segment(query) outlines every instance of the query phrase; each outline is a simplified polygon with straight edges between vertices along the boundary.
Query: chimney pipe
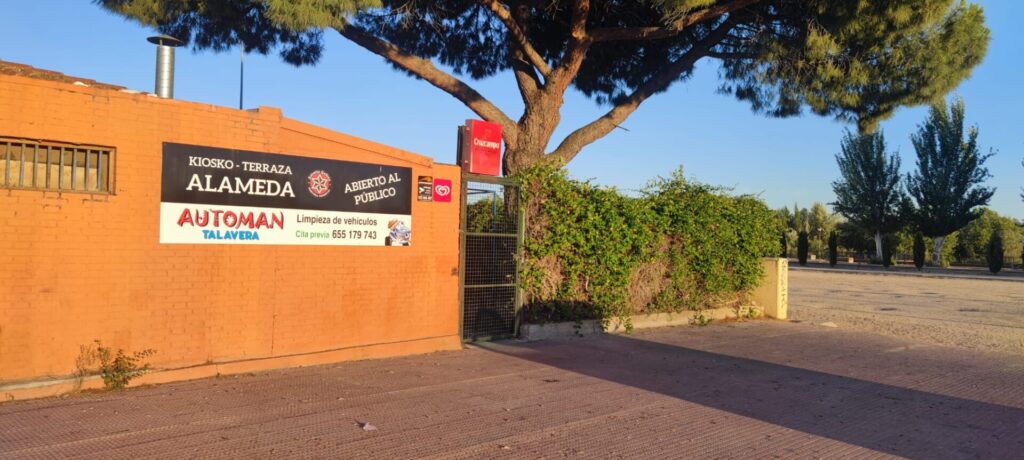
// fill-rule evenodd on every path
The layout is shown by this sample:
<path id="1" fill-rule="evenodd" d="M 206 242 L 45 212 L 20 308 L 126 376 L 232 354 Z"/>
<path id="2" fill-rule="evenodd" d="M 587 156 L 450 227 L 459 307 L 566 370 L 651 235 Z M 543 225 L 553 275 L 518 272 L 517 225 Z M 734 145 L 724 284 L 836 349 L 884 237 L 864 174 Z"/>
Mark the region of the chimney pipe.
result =
<path id="1" fill-rule="evenodd" d="M 173 98 L 174 70 L 174 48 L 184 44 L 182 41 L 167 35 L 159 35 L 146 38 L 149 42 L 157 45 L 157 53 L 155 83 L 155 93 L 162 98 Z"/>

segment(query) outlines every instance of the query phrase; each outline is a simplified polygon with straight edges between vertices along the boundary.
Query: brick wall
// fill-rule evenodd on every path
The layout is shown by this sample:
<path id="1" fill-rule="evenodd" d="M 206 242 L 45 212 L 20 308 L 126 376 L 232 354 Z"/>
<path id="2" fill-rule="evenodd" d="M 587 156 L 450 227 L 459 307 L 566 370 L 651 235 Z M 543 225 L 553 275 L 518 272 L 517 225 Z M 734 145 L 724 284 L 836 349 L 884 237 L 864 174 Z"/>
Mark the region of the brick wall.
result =
<path id="1" fill-rule="evenodd" d="M 371 350 L 354 356 L 373 357 L 381 344 L 399 344 L 402 354 L 458 347 L 458 203 L 420 203 L 413 198 L 413 245 L 407 248 L 299 246 L 159 245 L 160 174 L 162 141 L 412 167 L 413 174 L 452 178 L 458 188 L 459 170 L 424 157 L 288 119 L 273 107 L 247 111 L 15 76 L 0 76 L 0 136 L 115 147 L 115 193 L 111 196 L 0 189 L 0 383 L 37 380 L 72 374 L 80 347 L 98 339 L 115 348 L 158 350 L 150 361 L 156 368 L 178 368 L 261 358 L 291 356 L 356 347 Z"/>

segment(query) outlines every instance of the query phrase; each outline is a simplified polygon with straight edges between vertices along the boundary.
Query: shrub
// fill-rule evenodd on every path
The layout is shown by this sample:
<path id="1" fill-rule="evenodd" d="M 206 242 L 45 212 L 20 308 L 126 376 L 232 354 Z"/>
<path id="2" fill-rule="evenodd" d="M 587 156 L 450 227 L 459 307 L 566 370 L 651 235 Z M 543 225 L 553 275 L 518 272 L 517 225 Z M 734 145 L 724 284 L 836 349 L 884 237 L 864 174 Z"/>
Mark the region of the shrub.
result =
<path id="1" fill-rule="evenodd" d="M 95 364 L 99 367 L 91 372 L 97 372 L 101 375 L 105 388 L 109 390 L 120 390 L 126 388 L 131 380 L 147 372 L 150 368 L 148 364 L 143 362 L 144 359 L 155 354 L 155 350 L 147 349 L 130 354 L 126 354 L 123 349 L 118 349 L 115 353 L 112 348 L 103 346 L 100 340 L 95 340 L 93 345 L 80 347 L 80 355 L 76 361 L 79 376 L 89 375 L 91 366 Z"/>
<path id="2" fill-rule="evenodd" d="M 915 234 L 913 244 L 913 259 L 915 267 L 920 271 L 924 265 L 926 256 L 926 244 L 922 234 L 919 232 Z"/>
<path id="3" fill-rule="evenodd" d="M 801 231 L 798 236 L 798 262 L 801 266 L 805 266 L 807 262 L 808 254 L 809 243 L 808 239 L 808 235 L 806 231 Z"/>
<path id="4" fill-rule="evenodd" d="M 829 264 L 833 267 L 837 265 L 838 259 L 838 236 L 836 232 L 832 231 L 829 236 L 828 240 L 828 244 Z"/>
<path id="5" fill-rule="evenodd" d="M 779 253 L 778 228 L 772 211 L 760 200 L 749 196 L 729 196 L 721 189 L 685 180 L 680 169 L 668 178 L 655 179 L 636 197 L 624 196 L 612 188 L 600 187 L 591 183 L 569 179 L 564 171 L 536 168 L 521 175 L 528 220 L 521 272 L 527 321 L 537 322 L 626 317 L 634 313 L 679 311 L 741 303 L 763 275 L 762 257 Z"/>
<path id="6" fill-rule="evenodd" d="M 1004 251 L 1002 239 L 1000 232 L 994 232 L 989 241 L 987 259 L 989 269 L 994 275 L 1000 272 L 1003 266 L 1004 260 Z"/>

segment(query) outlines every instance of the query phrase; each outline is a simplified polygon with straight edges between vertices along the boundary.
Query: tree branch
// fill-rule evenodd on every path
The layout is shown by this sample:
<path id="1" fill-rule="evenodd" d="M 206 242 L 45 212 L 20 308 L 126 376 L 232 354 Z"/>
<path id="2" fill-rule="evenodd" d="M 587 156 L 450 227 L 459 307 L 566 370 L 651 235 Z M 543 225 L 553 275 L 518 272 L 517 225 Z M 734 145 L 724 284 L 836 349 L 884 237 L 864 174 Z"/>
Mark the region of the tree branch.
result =
<path id="1" fill-rule="evenodd" d="M 635 27 L 613 28 L 602 28 L 593 30 L 589 33 L 595 42 L 630 40 L 647 40 L 669 38 L 677 35 L 688 27 L 701 22 L 717 18 L 723 15 L 730 13 L 757 3 L 762 0 L 733 0 L 733 1 L 689 14 L 673 22 L 666 27 Z"/>
<path id="2" fill-rule="evenodd" d="M 709 51 L 705 56 L 723 60 L 736 59 L 753 59 L 757 57 L 757 55 L 753 53 L 728 53 Z"/>
<path id="3" fill-rule="evenodd" d="M 510 56 L 512 69 L 525 106 L 528 107 L 533 103 L 536 97 L 540 86 L 544 84 L 537 72 L 536 68 L 526 58 L 523 51 L 519 48 L 513 48 Z M 518 2 L 509 8 L 514 14 L 515 23 L 522 32 L 526 33 L 531 17 L 531 12 L 529 6 Z"/>
<path id="4" fill-rule="evenodd" d="M 550 74 L 551 70 L 549 66 L 532 45 L 529 41 L 525 33 L 520 27 L 510 12 L 496 0 L 479 0 L 491 10 L 506 27 L 510 35 L 514 40 L 525 57 L 545 78 Z"/>
<path id="5" fill-rule="evenodd" d="M 516 50 L 511 57 L 512 61 L 511 66 L 524 103 L 529 104 L 533 99 L 537 93 L 538 89 L 543 83 L 532 65 L 524 60 L 520 51 Z"/>
<path id="6" fill-rule="evenodd" d="M 431 61 L 403 51 L 393 44 L 376 37 L 355 25 L 349 24 L 342 28 L 334 28 L 337 32 L 346 38 L 371 52 L 380 56 L 453 96 L 486 121 L 502 124 L 506 142 L 513 143 L 518 133 L 518 128 L 514 121 L 478 92 L 466 83 L 435 67 Z"/>
<path id="7" fill-rule="evenodd" d="M 570 25 L 570 33 L 569 42 L 561 62 L 548 79 L 548 93 L 557 95 L 556 99 L 560 100 L 568 86 L 575 77 L 593 41 L 586 29 L 586 24 L 589 16 L 590 4 L 589 0 L 575 0 L 573 7 L 572 21 Z M 552 106 L 551 110 L 558 110 Z"/>
<path id="8" fill-rule="evenodd" d="M 692 68 L 696 61 L 703 57 L 726 36 L 735 24 L 731 17 L 698 42 L 685 54 L 674 61 L 639 87 L 624 101 L 596 120 L 574 131 L 563 140 L 558 147 L 547 156 L 558 165 L 564 165 L 571 161 L 584 147 L 606 135 L 627 118 L 649 97 L 668 88 L 679 76 Z"/>

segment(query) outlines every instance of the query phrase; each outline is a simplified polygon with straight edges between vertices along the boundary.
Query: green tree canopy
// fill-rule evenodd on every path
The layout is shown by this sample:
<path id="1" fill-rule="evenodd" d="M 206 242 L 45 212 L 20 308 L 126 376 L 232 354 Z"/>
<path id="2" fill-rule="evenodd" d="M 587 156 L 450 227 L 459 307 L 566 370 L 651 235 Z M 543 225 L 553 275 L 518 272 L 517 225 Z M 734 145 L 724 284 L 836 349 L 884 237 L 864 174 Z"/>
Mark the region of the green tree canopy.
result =
<path id="1" fill-rule="evenodd" d="M 983 163 L 994 153 L 982 154 L 977 142 L 978 132 L 976 127 L 968 127 L 965 138 L 965 108 L 962 99 L 958 99 L 947 108 L 947 103 L 941 101 L 932 106 L 927 120 L 921 125 L 911 139 L 917 155 L 917 170 L 907 176 L 907 188 L 916 203 L 913 220 L 923 234 L 935 239 L 933 262 L 937 263 L 944 237 L 956 231 L 981 216 L 980 207 L 987 205 L 996 189 L 980 185 L 991 176 Z"/>
<path id="2" fill-rule="evenodd" d="M 1024 246 L 1024 230 L 1017 221 L 1009 217 L 1003 216 L 987 208 L 982 208 L 978 219 L 972 221 L 960 230 L 958 240 L 953 252 L 956 258 L 963 262 L 978 262 L 985 258 L 988 248 L 988 244 L 993 234 L 999 233 L 1004 247 L 1007 254 L 1014 258 L 1019 257 Z"/>
<path id="3" fill-rule="evenodd" d="M 836 216 L 829 212 L 825 204 L 819 202 L 815 202 L 809 211 L 808 216 L 808 229 L 811 240 L 825 241 L 835 228 L 838 222 Z"/>
<path id="4" fill-rule="evenodd" d="M 882 236 L 896 231 L 904 225 L 903 210 L 906 206 L 907 199 L 900 186 L 900 160 L 898 155 L 885 153 L 886 146 L 884 135 L 880 132 L 869 134 L 857 135 L 848 131 L 841 142 L 841 151 L 836 157 L 841 176 L 840 180 L 833 182 L 832 186 L 837 199 L 832 205 L 835 210 L 846 218 L 849 222 L 875 236 L 876 257 L 882 257 Z"/>
<path id="5" fill-rule="evenodd" d="M 706 58 L 720 60 L 722 90 L 750 103 L 754 110 L 773 116 L 794 116 L 806 108 L 817 114 L 855 122 L 866 132 L 900 106 L 927 103 L 953 89 L 983 59 L 989 36 L 980 6 L 952 0 L 636 0 L 551 0 L 547 1 L 481 0 L 94 0 L 105 8 L 191 43 L 195 49 L 221 50 L 239 45 L 252 52 L 278 51 L 286 62 L 312 65 L 322 56 L 324 31 L 332 30 L 388 61 L 392 65 L 453 95 L 483 119 L 502 124 L 506 143 L 505 173 L 515 173 L 544 160 L 563 166 L 585 147 L 617 127 L 649 97 L 690 76 L 697 61 Z M 609 107 L 608 112 L 553 144 L 552 137 L 569 86 Z M 505 113 L 458 76 L 478 79 L 506 71 L 513 72 L 525 109 L 517 120 Z"/>

